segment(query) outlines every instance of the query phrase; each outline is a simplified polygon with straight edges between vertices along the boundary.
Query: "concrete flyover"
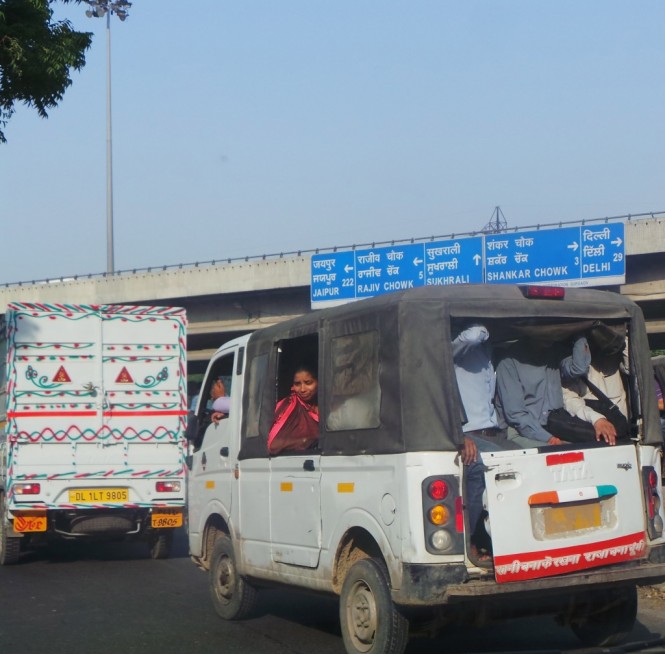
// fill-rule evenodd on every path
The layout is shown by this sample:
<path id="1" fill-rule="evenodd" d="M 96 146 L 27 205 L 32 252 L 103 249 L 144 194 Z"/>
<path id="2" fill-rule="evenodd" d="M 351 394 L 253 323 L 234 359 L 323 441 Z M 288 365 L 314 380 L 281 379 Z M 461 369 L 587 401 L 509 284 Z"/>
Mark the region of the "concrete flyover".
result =
<path id="1" fill-rule="evenodd" d="M 190 373 L 202 373 L 208 359 L 218 346 L 233 337 L 310 311 L 310 251 L 226 261 L 119 272 L 112 275 L 92 275 L 66 279 L 23 282 L 0 286 L 0 313 L 4 313 L 8 303 L 15 301 L 51 303 L 111 304 L 149 304 L 182 306 L 187 309 L 189 324 L 188 330 L 189 366 Z M 665 349 L 665 214 L 650 214 L 648 218 L 631 218 L 625 221 L 626 284 L 610 289 L 628 296 L 641 306 L 645 315 L 652 349 Z"/>

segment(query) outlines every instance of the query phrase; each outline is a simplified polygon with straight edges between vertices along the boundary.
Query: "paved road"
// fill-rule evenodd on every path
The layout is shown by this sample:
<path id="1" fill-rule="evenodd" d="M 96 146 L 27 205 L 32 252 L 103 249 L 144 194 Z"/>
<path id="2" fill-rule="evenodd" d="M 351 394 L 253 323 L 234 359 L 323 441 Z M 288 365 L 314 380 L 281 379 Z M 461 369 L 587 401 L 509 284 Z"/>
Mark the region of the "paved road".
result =
<path id="1" fill-rule="evenodd" d="M 19 565 L 0 568 L 0 649 L 3 653 L 38 654 L 108 654 L 256 654 L 342 654 L 344 650 L 340 634 L 335 600 L 314 595 L 274 590 L 262 593 L 259 615 L 254 619 L 237 623 L 225 623 L 214 614 L 208 595 L 207 576 L 189 561 L 184 538 L 179 538 L 173 558 L 156 562 L 148 559 L 145 547 L 138 544 L 72 546 L 62 549 L 30 553 Z M 445 638 L 412 640 L 406 654 L 477 654 L 491 652 L 527 652 L 578 648 L 579 643 L 570 632 L 545 618 L 507 622 L 497 626 L 471 630 L 450 629 Z M 645 640 L 665 635 L 665 621 L 659 607 L 664 601 L 646 601 L 632 638 Z"/>

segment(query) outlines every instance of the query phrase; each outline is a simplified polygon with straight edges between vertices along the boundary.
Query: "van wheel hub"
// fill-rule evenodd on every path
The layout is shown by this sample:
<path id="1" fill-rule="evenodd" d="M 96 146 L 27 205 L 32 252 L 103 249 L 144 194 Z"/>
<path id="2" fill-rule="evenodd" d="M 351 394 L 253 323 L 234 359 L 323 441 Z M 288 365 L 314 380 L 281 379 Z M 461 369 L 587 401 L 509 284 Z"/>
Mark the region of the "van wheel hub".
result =
<path id="1" fill-rule="evenodd" d="M 349 609 L 351 614 L 351 623 L 354 629 L 354 638 L 359 649 L 365 650 L 369 650 L 373 642 L 376 631 L 376 606 L 374 597 L 372 591 L 364 581 L 358 580 L 354 586 L 349 605 Z"/>

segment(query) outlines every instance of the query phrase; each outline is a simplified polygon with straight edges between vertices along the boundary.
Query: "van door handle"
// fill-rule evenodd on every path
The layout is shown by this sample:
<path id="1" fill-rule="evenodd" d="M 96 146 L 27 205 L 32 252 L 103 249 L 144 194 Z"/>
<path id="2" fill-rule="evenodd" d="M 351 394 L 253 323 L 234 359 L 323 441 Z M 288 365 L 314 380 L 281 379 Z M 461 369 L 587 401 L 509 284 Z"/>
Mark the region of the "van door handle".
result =
<path id="1" fill-rule="evenodd" d="M 220 455 L 225 458 L 229 456 L 229 448 L 225 446 L 220 449 Z"/>
<path id="2" fill-rule="evenodd" d="M 303 469 L 306 471 L 314 471 L 315 469 L 314 461 L 310 459 L 308 459 L 304 461 L 303 465 Z"/>

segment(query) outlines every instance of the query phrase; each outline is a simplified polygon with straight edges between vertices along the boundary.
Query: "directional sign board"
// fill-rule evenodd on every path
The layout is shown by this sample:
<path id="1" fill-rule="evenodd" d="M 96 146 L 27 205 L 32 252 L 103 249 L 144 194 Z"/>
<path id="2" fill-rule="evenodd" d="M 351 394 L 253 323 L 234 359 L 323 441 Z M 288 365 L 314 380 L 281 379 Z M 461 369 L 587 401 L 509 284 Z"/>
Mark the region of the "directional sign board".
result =
<path id="1" fill-rule="evenodd" d="M 625 281 L 624 228 L 623 222 L 608 224 L 490 235 L 485 236 L 485 278 L 487 283 L 536 284 L 555 284 L 561 286 L 582 286 L 620 284 Z"/>
<path id="2" fill-rule="evenodd" d="M 466 283 L 483 283 L 482 256 L 482 236 L 472 238 L 400 245 L 316 255 L 312 256 L 311 302 L 313 307 L 332 306 L 353 300 L 425 285 L 442 285 Z"/>
<path id="3" fill-rule="evenodd" d="M 473 237 L 471 238 L 425 243 L 425 285 L 445 285 L 465 283 L 482 283 L 483 279 L 482 265 L 483 261 L 483 237 Z"/>
<path id="4" fill-rule="evenodd" d="M 608 223 L 524 232 L 506 233 L 422 243 L 415 243 L 314 255 L 311 261 L 311 301 L 313 309 L 336 305 L 353 300 L 424 285 L 442 285 L 474 283 L 553 284 L 561 286 L 595 286 L 623 284 L 625 279 L 624 223 Z"/>
<path id="5" fill-rule="evenodd" d="M 609 223 L 604 225 L 584 226 L 580 228 L 581 237 L 580 246 L 581 277 L 587 283 L 577 285 L 601 285 L 597 283 L 602 279 L 602 285 L 613 285 L 625 283 L 625 239 L 623 223 Z"/>

